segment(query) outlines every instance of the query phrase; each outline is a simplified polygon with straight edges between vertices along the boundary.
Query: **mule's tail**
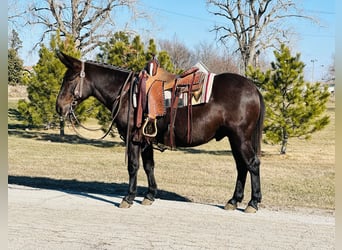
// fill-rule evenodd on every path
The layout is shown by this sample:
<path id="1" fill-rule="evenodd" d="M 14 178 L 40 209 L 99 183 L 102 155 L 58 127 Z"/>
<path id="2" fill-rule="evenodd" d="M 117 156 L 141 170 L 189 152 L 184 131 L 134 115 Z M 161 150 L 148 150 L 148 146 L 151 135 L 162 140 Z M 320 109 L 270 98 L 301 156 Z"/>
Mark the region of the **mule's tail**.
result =
<path id="1" fill-rule="evenodd" d="M 260 103 L 260 112 L 258 120 L 253 134 L 252 140 L 253 140 L 252 142 L 255 153 L 259 156 L 261 155 L 261 143 L 262 137 L 263 127 L 265 112 L 265 105 L 263 97 L 260 92 L 259 90 L 258 92 Z"/>

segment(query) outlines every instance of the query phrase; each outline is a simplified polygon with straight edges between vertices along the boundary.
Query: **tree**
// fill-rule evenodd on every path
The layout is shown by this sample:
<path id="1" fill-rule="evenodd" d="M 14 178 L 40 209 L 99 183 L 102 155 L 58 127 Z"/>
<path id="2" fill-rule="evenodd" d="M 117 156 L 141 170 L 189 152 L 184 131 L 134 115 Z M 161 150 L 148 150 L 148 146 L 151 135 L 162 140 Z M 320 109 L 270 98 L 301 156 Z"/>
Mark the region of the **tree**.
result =
<path id="1" fill-rule="evenodd" d="M 192 66 L 196 63 L 194 58 L 194 54 L 182 43 L 178 40 L 176 36 L 174 36 L 172 40 L 163 40 L 159 41 L 160 48 L 168 53 L 176 71 L 181 69 L 184 70 L 191 67 Z"/>
<path id="2" fill-rule="evenodd" d="M 279 52 L 274 50 L 276 61 L 271 63 L 271 69 L 265 72 L 249 67 L 247 75 L 251 77 L 260 88 L 264 97 L 266 105 L 266 118 L 264 124 L 264 130 L 268 141 L 272 143 L 281 143 L 281 148 L 280 153 L 285 155 L 288 138 L 295 137 L 309 139 L 313 133 L 322 129 L 329 123 L 329 116 L 325 114 L 327 101 L 329 100 L 329 93 L 326 86 L 323 89 L 320 83 L 313 84 L 304 81 L 303 70 L 305 66 L 300 60 L 300 56 L 299 52 L 296 56 L 291 56 L 289 49 L 283 43 Z"/>
<path id="3" fill-rule="evenodd" d="M 19 57 L 16 50 L 12 48 L 8 49 L 8 84 L 11 85 L 16 85 L 21 84 L 21 82 L 23 74 L 23 62 Z"/>
<path id="4" fill-rule="evenodd" d="M 104 43 L 100 46 L 100 53 L 97 54 L 97 60 L 101 62 L 106 63 L 136 71 L 142 70 L 145 66 L 145 65 L 152 57 L 151 55 L 157 53 L 155 47 L 156 47 L 153 40 L 150 40 L 149 51 L 145 53 L 145 45 L 141 40 L 139 35 L 137 35 L 131 39 L 131 36 L 125 32 L 121 31 L 115 33 L 109 40 L 108 42 Z"/>
<path id="5" fill-rule="evenodd" d="M 333 62 L 329 65 L 328 72 L 325 80 L 328 81 L 334 81 L 335 79 L 335 56 L 332 57 Z"/>
<path id="6" fill-rule="evenodd" d="M 18 51 L 22 46 L 22 42 L 19 37 L 18 33 L 14 30 L 12 30 L 12 32 L 8 42 L 9 43 L 8 56 L 8 84 L 10 85 L 14 85 L 21 84 L 21 82 L 23 74 L 23 60 L 20 59 L 18 55 Z"/>
<path id="7" fill-rule="evenodd" d="M 55 103 L 66 68 L 65 67 L 56 56 L 55 51 L 57 49 L 64 51 L 75 57 L 80 57 L 80 53 L 75 47 L 72 37 L 67 37 L 63 42 L 60 37 L 58 32 L 57 35 L 53 36 L 50 43 L 50 49 L 42 45 L 39 54 L 39 62 L 33 67 L 34 71 L 30 78 L 27 89 L 29 100 L 19 100 L 18 105 L 18 110 L 28 125 L 33 126 L 49 128 L 58 126 L 60 123 L 60 118 L 55 110 Z M 80 114 L 84 113 L 87 104 L 83 104 L 80 108 Z M 61 125 L 61 134 L 64 128 Z M 82 115 L 78 118 L 82 119 Z"/>
<path id="8" fill-rule="evenodd" d="M 174 71 L 179 72 L 183 71 L 189 68 L 199 61 L 203 62 L 211 72 L 217 73 L 230 72 L 238 72 L 237 64 L 233 55 L 229 53 L 226 48 L 216 48 L 213 44 L 205 42 L 200 42 L 195 48 L 195 53 L 187 48 L 187 47 L 178 40 L 176 36 L 171 40 L 162 40 L 159 42 L 160 48 L 168 53 L 172 62 L 175 67 Z"/>
<path id="9" fill-rule="evenodd" d="M 239 71 L 238 64 L 236 60 L 232 54 L 228 53 L 228 50 L 224 48 L 216 48 L 211 44 L 205 42 L 201 42 L 196 48 L 196 61 L 201 61 L 207 66 L 210 71 L 219 74 L 219 73 L 228 72 L 233 72 L 238 73 Z"/>
<path id="10" fill-rule="evenodd" d="M 40 37 L 40 41 L 35 45 L 37 45 L 44 41 L 49 34 L 53 34 L 59 29 L 61 36 L 70 36 L 74 38 L 76 48 L 85 54 L 93 50 L 110 37 L 115 27 L 114 10 L 122 10 L 126 9 L 130 10 L 135 18 L 140 16 L 135 7 L 136 3 L 136 0 L 109 0 L 105 1 L 79 0 L 62 1 L 50 0 L 44 0 L 32 3 L 27 12 L 31 14 L 31 18 L 27 23 L 31 25 L 39 25 L 44 27 L 44 32 Z"/>
<path id="11" fill-rule="evenodd" d="M 13 29 L 12 28 L 12 32 L 9 40 L 9 47 L 14 50 L 18 53 L 18 51 L 22 46 L 22 41 L 21 41 L 18 33 Z"/>
<path id="12" fill-rule="evenodd" d="M 310 18 L 299 14 L 300 10 L 296 9 L 295 1 L 291 0 L 286 1 L 280 0 L 207 0 L 208 11 L 217 16 L 221 17 L 227 21 L 227 25 L 219 24 L 214 26 L 212 31 L 216 31 L 219 40 L 228 47 L 230 47 L 231 37 L 237 44 L 237 50 L 241 56 L 243 63 L 243 71 L 247 70 L 248 65 L 256 66 L 259 54 L 269 47 L 277 47 L 277 43 L 286 43 L 290 33 L 284 25 L 284 19 L 296 17 L 303 18 Z"/>
<path id="13" fill-rule="evenodd" d="M 120 31 L 114 34 L 112 38 L 110 38 L 108 42 L 104 43 L 100 46 L 100 53 L 97 54 L 97 60 L 101 62 L 106 63 L 136 71 L 139 71 L 143 69 L 148 61 L 152 58 L 152 54 L 158 57 L 161 68 L 162 67 L 169 71 L 173 72 L 174 68 L 170 58 L 166 51 L 157 52 L 156 45 L 153 39 L 150 39 L 147 46 L 142 42 L 139 35 L 134 36 L 133 38 L 125 32 Z"/>

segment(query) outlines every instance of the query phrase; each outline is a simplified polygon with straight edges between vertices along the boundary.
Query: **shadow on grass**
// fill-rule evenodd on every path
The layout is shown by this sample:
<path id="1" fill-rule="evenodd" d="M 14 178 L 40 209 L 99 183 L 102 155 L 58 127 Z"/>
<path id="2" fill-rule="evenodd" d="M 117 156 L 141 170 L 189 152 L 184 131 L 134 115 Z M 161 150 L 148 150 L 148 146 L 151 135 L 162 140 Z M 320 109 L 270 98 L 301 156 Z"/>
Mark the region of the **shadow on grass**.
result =
<path id="1" fill-rule="evenodd" d="M 44 189 L 55 190 L 67 193 L 75 194 L 105 202 L 111 203 L 117 206 L 120 204 L 95 196 L 96 194 L 100 194 L 113 197 L 122 197 L 126 195 L 128 190 L 128 183 L 113 183 L 93 182 L 89 182 L 73 180 L 65 180 L 55 179 L 44 177 L 40 177 L 18 176 L 8 175 L 8 184 L 13 184 L 31 187 Z M 167 200 L 188 202 L 191 201 L 187 198 L 177 194 L 176 193 L 163 190 L 158 190 L 157 198 Z M 138 189 L 138 196 L 143 196 L 147 192 L 147 188 L 139 186 Z"/>
<path id="2" fill-rule="evenodd" d="M 209 150 L 205 149 L 189 148 L 180 148 L 177 150 L 184 152 L 184 153 L 195 154 L 201 154 L 218 155 L 223 155 L 232 156 L 232 151 L 228 150 Z"/>
<path id="3" fill-rule="evenodd" d="M 15 136 L 23 138 L 40 140 L 47 141 L 62 143 L 77 144 L 83 144 L 95 146 L 100 147 L 116 147 L 125 146 L 123 142 L 118 142 L 103 140 L 90 139 L 82 138 L 76 135 L 68 135 L 60 136 L 59 134 L 47 133 L 40 131 L 31 131 L 33 130 L 26 131 L 27 126 L 19 124 L 8 124 L 8 136 Z"/>
<path id="4" fill-rule="evenodd" d="M 62 143 L 77 144 L 83 144 L 95 146 L 100 147 L 110 147 L 125 146 L 123 142 L 116 142 L 104 140 L 96 139 L 92 139 L 82 138 L 76 135 L 68 135 L 60 136 L 59 133 L 47 133 L 37 129 L 36 127 L 32 127 L 19 123 L 24 120 L 18 110 L 13 108 L 8 108 L 8 118 L 13 121 L 8 124 L 8 136 L 15 136 L 28 139 L 33 139 L 47 141 Z"/>
<path id="5" fill-rule="evenodd" d="M 24 120 L 20 113 L 17 109 L 11 108 L 9 108 L 8 111 L 8 117 L 13 120 L 22 121 Z"/>

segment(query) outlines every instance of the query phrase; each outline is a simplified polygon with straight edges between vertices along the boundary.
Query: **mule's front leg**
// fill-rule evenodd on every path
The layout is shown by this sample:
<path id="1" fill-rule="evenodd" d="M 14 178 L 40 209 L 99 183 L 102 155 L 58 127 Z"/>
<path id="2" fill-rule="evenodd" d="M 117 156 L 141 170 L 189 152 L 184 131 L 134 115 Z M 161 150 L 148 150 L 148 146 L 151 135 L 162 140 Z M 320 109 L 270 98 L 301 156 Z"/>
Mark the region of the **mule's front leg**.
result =
<path id="1" fill-rule="evenodd" d="M 148 191 L 145 195 L 144 199 L 142 202 L 143 205 L 150 205 L 154 202 L 156 194 L 157 194 L 157 185 L 155 180 L 154 171 L 154 162 L 153 147 L 150 143 L 141 153 L 142 157 L 143 165 L 145 172 L 147 176 L 148 184 Z"/>
<path id="2" fill-rule="evenodd" d="M 122 208 L 128 208 L 132 205 L 137 193 L 137 175 L 139 167 L 139 161 L 140 145 L 138 144 L 129 143 L 128 154 L 128 164 L 129 182 L 128 195 L 124 197 L 119 207 Z"/>

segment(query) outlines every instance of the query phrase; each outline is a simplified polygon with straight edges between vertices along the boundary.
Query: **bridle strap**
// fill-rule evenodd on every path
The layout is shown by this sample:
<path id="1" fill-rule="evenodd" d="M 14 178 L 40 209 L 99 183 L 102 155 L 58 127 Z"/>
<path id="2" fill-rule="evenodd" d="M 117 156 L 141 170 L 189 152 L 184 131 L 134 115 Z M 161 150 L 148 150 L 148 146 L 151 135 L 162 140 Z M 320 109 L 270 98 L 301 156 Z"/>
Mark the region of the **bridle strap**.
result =
<path id="1" fill-rule="evenodd" d="M 80 91 L 79 95 L 81 99 L 82 96 L 83 88 L 83 84 L 85 76 L 84 65 L 85 64 L 83 60 L 81 62 L 81 66 L 80 79 L 81 77 L 80 82 Z"/>
<path id="2" fill-rule="evenodd" d="M 74 97 L 75 96 L 79 98 L 83 97 L 82 96 L 83 90 L 83 86 L 85 75 L 85 63 L 82 59 L 81 64 L 81 69 L 79 77 L 80 75 L 80 82 L 75 89 L 74 93 Z"/>

